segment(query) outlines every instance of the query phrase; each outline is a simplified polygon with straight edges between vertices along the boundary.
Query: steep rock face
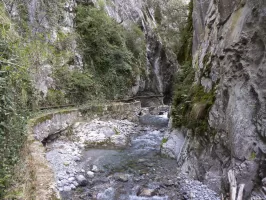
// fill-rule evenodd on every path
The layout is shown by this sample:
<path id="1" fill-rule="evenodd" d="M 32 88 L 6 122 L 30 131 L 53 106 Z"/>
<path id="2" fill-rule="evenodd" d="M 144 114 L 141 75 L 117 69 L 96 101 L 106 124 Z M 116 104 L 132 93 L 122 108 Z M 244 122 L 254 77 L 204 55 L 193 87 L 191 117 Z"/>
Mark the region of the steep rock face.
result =
<path id="1" fill-rule="evenodd" d="M 56 65 L 49 57 L 45 57 L 39 60 L 35 67 L 36 72 L 32 73 L 32 77 L 34 81 L 34 85 L 41 99 L 45 99 L 50 89 L 56 88 L 53 78 L 53 72 L 56 67 L 68 66 L 70 70 L 74 68 L 78 68 L 82 69 L 83 65 L 82 58 L 77 46 L 74 23 L 75 19 L 75 9 L 77 4 L 94 5 L 99 6 L 103 3 L 107 13 L 119 23 L 122 23 L 125 28 L 129 27 L 133 24 L 139 26 L 145 34 L 146 42 L 146 52 L 147 62 L 146 67 L 142 73 L 136 75 L 132 89 L 131 88 L 128 96 L 152 94 L 160 94 L 166 96 L 168 101 L 171 97 L 171 89 L 173 81 L 173 76 L 177 68 L 177 64 L 174 58 L 166 51 L 158 33 L 156 33 L 157 23 L 155 19 L 155 6 L 147 1 L 135 0 L 130 0 L 126 1 L 120 0 L 105 1 L 91 0 L 72 0 L 52 1 L 46 2 L 38 0 L 20 0 L 14 1 L 8 0 L 4 0 L 7 10 L 12 18 L 17 21 L 20 28 L 25 27 L 29 30 L 31 36 L 30 40 L 39 35 L 43 36 L 45 41 L 48 45 L 55 46 L 60 52 L 66 52 L 56 56 L 57 62 Z M 163 10 L 163 3 L 160 5 Z"/>
<path id="2" fill-rule="evenodd" d="M 265 195 L 261 193 L 262 184 L 261 180 L 266 176 L 265 169 L 265 155 L 266 151 L 265 134 L 265 121 L 266 117 L 265 110 L 265 79 L 266 73 L 265 63 L 266 25 L 265 21 L 266 17 L 266 2 L 261 0 L 232 1 L 226 0 L 214 1 L 194 0 L 193 22 L 194 26 L 193 53 L 193 65 L 196 70 L 196 78 L 197 82 L 204 86 L 206 91 L 210 91 L 212 88 L 216 88 L 216 100 L 209 114 L 209 125 L 216 130 L 216 134 L 212 142 L 205 143 L 198 138 L 191 140 L 188 151 L 188 157 L 183 166 L 183 170 L 204 181 L 217 191 L 221 191 L 227 187 L 227 171 L 232 168 L 236 170 L 237 183 L 245 183 L 245 199 L 249 197 L 253 191 L 253 196 L 256 194 L 265 198 Z"/>
<path id="3" fill-rule="evenodd" d="M 67 66 L 71 69 L 76 68 L 82 68 L 83 64 L 82 59 L 78 51 L 76 40 L 74 36 L 74 21 L 75 15 L 74 10 L 76 6 L 76 0 L 51 1 L 47 2 L 38 0 L 19 0 L 15 1 L 5 0 L 3 2 L 8 13 L 18 27 L 18 31 L 28 39 L 28 42 L 34 44 L 39 42 L 43 42 L 42 51 L 37 53 L 39 53 L 38 57 L 34 58 L 36 60 L 34 64 L 30 69 L 34 87 L 38 93 L 40 93 L 41 98 L 45 99 L 49 89 L 54 88 L 53 71 L 56 67 Z M 59 52 L 58 55 L 49 55 L 54 48 Z M 41 51 L 37 49 L 35 51 Z"/>
<path id="4" fill-rule="evenodd" d="M 177 63 L 173 56 L 171 56 L 170 52 L 167 52 L 163 45 L 159 35 L 156 33 L 157 23 L 155 19 L 155 13 L 154 6 L 150 5 L 147 1 L 135 0 L 129 0 L 125 1 L 121 0 L 113 0 L 105 3 L 105 9 L 108 14 L 118 22 L 123 24 L 123 26 L 128 27 L 133 23 L 141 27 L 145 35 L 146 41 L 146 49 L 147 65 L 145 70 L 145 74 L 141 74 L 140 76 L 137 76 L 135 85 L 131 91 L 131 95 L 141 94 L 161 94 L 166 96 L 166 102 L 171 96 L 171 90 L 173 82 L 173 76 L 177 68 Z M 97 0 L 92 1 L 97 5 Z M 161 9 L 164 9 L 161 3 Z"/>

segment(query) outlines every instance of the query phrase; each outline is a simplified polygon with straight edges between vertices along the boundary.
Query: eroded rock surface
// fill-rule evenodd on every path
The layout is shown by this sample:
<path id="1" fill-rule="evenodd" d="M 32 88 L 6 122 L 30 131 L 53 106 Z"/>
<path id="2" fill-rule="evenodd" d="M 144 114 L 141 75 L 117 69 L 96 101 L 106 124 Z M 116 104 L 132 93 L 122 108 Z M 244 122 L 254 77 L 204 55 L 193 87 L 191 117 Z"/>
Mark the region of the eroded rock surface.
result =
<path id="1" fill-rule="evenodd" d="M 194 26 L 193 57 L 193 65 L 196 70 L 196 81 L 204 86 L 206 91 L 216 89 L 216 100 L 209 114 L 209 123 L 216 131 L 215 138 L 211 141 L 205 141 L 204 138 L 191 139 L 188 149 L 188 158 L 183 166 L 184 170 L 188 170 L 191 175 L 199 178 L 218 192 L 220 192 L 228 189 L 227 173 L 230 168 L 235 169 L 238 183 L 245 183 L 245 199 L 251 198 L 250 195 L 258 195 L 262 199 L 266 198 L 262 188 L 262 179 L 266 176 L 265 171 L 265 152 L 266 146 L 264 122 L 266 118 L 265 111 L 265 74 L 265 63 L 266 25 L 265 21 L 266 17 L 266 2 L 261 0 L 230 1 L 226 0 L 214 1 L 194 0 L 193 22 Z"/>
<path id="2" fill-rule="evenodd" d="M 135 86 L 131 90 L 130 95 L 134 95 L 139 94 L 141 95 L 149 93 L 154 94 L 163 94 L 170 98 L 171 96 L 174 74 L 176 72 L 178 64 L 174 56 L 172 56 L 173 53 L 168 52 L 162 42 L 160 37 L 156 31 L 158 24 L 155 19 L 155 4 L 148 1 L 138 0 L 112 0 L 108 2 L 105 0 L 105 9 L 109 16 L 110 16 L 127 28 L 134 24 L 142 27 L 146 40 L 145 42 L 147 47 L 146 53 L 147 65 L 145 69 L 145 75 L 137 76 L 135 80 Z M 163 2 L 160 5 L 160 9 L 163 10 L 166 8 Z M 97 5 L 100 1 L 95 0 L 91 0 Z"/>

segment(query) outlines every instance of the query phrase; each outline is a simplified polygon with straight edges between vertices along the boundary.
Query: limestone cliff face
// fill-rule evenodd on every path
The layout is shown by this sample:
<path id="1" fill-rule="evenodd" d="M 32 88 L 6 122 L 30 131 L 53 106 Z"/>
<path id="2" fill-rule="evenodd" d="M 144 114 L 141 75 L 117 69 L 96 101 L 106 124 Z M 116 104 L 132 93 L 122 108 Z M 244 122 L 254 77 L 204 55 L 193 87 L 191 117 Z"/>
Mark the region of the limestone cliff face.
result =
<path id="1" fill-rule="evenodd" d="M 177 64 L 174 58 L 164 47 L 159 35 L 156 31 L 157 25 L 155 18 L 155 5 L 147 1 L 137 0 L 129 0 L 125 1 L 121 0 L 102 1 L 94 0 L 73 0 L 51 1 L 47 2 L 38 0 L 16 0 L 18 1 L 5 0 L 4 2 L 7 10 L 12 18 L 17 21 L 18 27 L 25 27 L 30 30 L 32 36 L 44 35 L 46 44 L 53 46 L 59 45 L 59 51 L 66 52 L 59 55 L 56 64 L 50 61 L 51 59 L 47 57 L 42 59 L 37 65 L 33 76 L 35 89 L 40 93 L 41 98 L 45 99 L 50 89 L 56 88 L 52 77 L 55 66 L 69 66 L 69 69 L 78 68 L 83 68 L 82 57 L 78 49 L 75 37 L 75 28 L 74 24 L 75 18 L 75 9 L 78 4 L 89 4 L 97 6 L 104 3 L 106 13 L 120 23 L 126 28 L 133 24 L 140 26 L 145 36 L 146 48 L 146 65 L 145 72 L 140 74 L 136 74 L 135 83 L 129 93 L 129 96 L 147 94 L 161 94 L 167 96 L 168 101 L 171 96 L 173 79 L 173 76 L 177 68 Z M 63 38 L 67 38 L 67 46 L 58 42 Z"/>
<path id="2" fill-rule="evenodd" d="M 4 0 L 3 2 L 7 11 L 15 24 L 16 24 L 21 35 L 24 35 L 28 40 L 28 42 L 34 44 L 38 42 L 42 42 L 41 51 L 36 49 L 40 56 L 33 58 L 37 61 L 30 68 L 31 74 L 36 92 L 40 94 L 40 98 L 45 99 L 50 88 L 54 88 L 54 82 L 52 75 L 56 65 L 58 67 L 63 66 L 67 66 L 71 69 L 76 68 L 82 68 L 83 64 L 82 59 L 78 51 L 74 31 L 74 20 L 75 14 L 74 9 L 77 4 L 75 0 L 54 1 L 26 0 L 18 0 L 14 1 L 10 0 Z M 51 53 L 54 48 L 59 52 L 57 56 Z"/>
<path id="3" fill-rule="evenodd" d="M 194 27 L 193 50 L 193 66 L 196 70 L 196 78 L 197 82 L 204 86 L 206 91 L 216 88 L 216 100 L 209 114 L 209 125 L 216 130 L 216 135 L 214 139 L 211 143 L 205 144 L 196 139 L 191 142 L 188 151 L 188 158 L 183 166 L 183 170 L 187 170 L 193 175 L 204 181 L 215 189 L 219 191 L 226 189 L 227 183 L 227 171 L 232 168 L 235 169 L 238 183 L 246 183 L 245 191 L 246 199 L 251 195 L 260 194 L 264 199 L 262 179 L 266 177 L 265 165 L 266 141 L 266 128 L 265 124 L 266 118 L 265 106 L 266 88 L 266 59 L 265 55 L 266 33 L 266 2 L 262 0 L 212 0 L 208 1 L 204 0 L 194 0 L 193 23 Z"/>
<path id="4" fill-rule="evenodd" d="M 133 23 L 141 27 L 145 35 L 146 41 L 146 51 L 147 63 L 145 73 L 139 76 L 137 76 L 136 80 L 135 85 L 132 89 L 130 95 L 143 94 L 161 94 L 166 96 L 166 102 L 171 96 L 173 80 L 173 77 L 177 68 L 177 63 L 173 56 L 166 50 L 162 42 L 158 33 L 156 33 L 157 23 L 155 19 L 155 5 L 152 3 L 148 3 L 148 1 L 138 0 L 112 0 L 105 2 L 105 9 L 108 14 L 118 22 L 123 24 L 123 26 L 128 27 Z M 97 5 L 97 0 L 92 1 Z M 161 9 L 164 9 L 161 3 Z"/>

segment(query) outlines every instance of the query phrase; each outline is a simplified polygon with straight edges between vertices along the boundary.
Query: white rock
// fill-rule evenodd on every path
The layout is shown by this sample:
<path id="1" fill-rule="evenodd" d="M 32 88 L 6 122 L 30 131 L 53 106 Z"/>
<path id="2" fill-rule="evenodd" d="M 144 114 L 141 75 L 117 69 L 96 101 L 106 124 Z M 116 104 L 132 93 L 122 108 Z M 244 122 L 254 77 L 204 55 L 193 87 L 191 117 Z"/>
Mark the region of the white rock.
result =
<path id="1" fill-rule="evenodd" d="M 70 185 L 71 189 L 75 189 L 77 187 L 73 184 Z"/>
<path id="2" fill-rule="evenodd" d="M 75 181 L 72 183 L 76 186 L 78 186 L 78 182 L 76 181 Z"/>
<path id="3" fill-rule="evenodd" d="M 90 178 L 93 178 L 94 176 L 94 172 L 90 171 L 88 171 L 87 174 Z"/>
<path id="4" fill-rule="evenodd" d="M 76 177 L 77 181 L 80 186 L 86 186 L 87 185 L 87 181 L 85 177 L 83 175 L 79 175 L 77 176 Z"/>
<path id="5" fill-rule="evenodd" d="M 72 182 L 76 179 L 74 177 L 70 177 L 68 180 L 71 182 Z"/>
<path id="6" fill-rule="evenodd" d="M 68 184 L 68 181 L 66 179 L 62 179 L 64 180 L 61 180 L 61 185 L 64 186 Z"/>
<path id="7" fill-rule="evenodd" d="M 94 172 L 98 172 L 99 170 L 97 166 L 95 165 L 94 164 L 91 171 Z"/>
<path id="8" fill-rule="evenodd" d="M 71 187 L 69 186 L 64 186 L 64 189 L 63 190 L 67 192 L 67 191 L 71 191 Z"/>

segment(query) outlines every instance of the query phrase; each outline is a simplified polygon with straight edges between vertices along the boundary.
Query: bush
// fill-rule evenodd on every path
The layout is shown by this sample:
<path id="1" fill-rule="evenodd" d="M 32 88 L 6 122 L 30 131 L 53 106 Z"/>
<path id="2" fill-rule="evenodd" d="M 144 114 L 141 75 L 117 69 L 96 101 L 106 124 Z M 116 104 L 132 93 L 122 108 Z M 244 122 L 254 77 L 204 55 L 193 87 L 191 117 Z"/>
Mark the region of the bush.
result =
<path id="1" fill-rule="evenodd" d="M 59 104 L 66 99 L 68 99 L 69 103 L 77 104 L 81 104 L 96 97 L 101 95 L 96 92 L 100 90 L 101 90 L 99 85 L 94 80 L 92 75 L 87 71 L 81 71 L 76 69 L 71 71 L 66 67 L 60 67 L 62 68 L 57 68 L 54 72 L 54 76 L 56 88 L 53 93 L 55 94 L 55 90 L 57 95 L 55 96 L 54 97 Z M 57 93 L 60 91 L 60 94 Z M 65 72 L 67 71 L 68 73 Z"/>
<path id="2" fill-rule="evenodd" d="M 80 36 L 80 40 L 79 44 L 83 52 L 83 56 L 85 60 L 85 66 L 86 70 L 90 71 L 97 82 L 102 85 L 103 92 L 107 98 L 115 98 L 119 96 L 122 96 L 127 93 L 128 89 L 132 84 L 133 80 L 133 71 L 136 66 L 137 58 L 141 57 L 140 52 L 136 47 L 132 48 L 132 40 L 127 42 L 125 29 L 106 14 L 102 7 L 100 9 L 90 6 L 86 6 L 78 6 L 76 18 L 76 29 Z M 127 47 L 131 48 L 132 52 L 127 48 Z"/>
<path id="3" fill-rule="evenodd" d="M 174 93 L 173 106 L 172 115 L 173 119 L 173 123 L 175 127 L 180 127 L 184 126 L 191 129 L 198 134 L 204 134 L 208 129 L 208 116 L 209 110 L 213 104 L 215 99 L 215 91 L 214 89 L 209 92 L 205 92 L 203 87 L 194 83 L 194 77 L 195 73 L 192 67 L 188 61 L 181 68 L 177 75 L 175 84 Z"/>
<path id="4" fill-rule="evenodd" d="M 181 67 L 177 73 L 175 79 L 174 87 L 173 108 L 172 110 L 173 124 L 176 127 L 181 127 L 183 126 L 193 130 L 194 134 L 204 134 L 208 131 L 211 132 L 208 123 L 208 115 L 209 111 L 215 100 L 215 87 L 209 92 L 205 92 L 203 86 L 198 85 L 194 82 L 195 72 L 192 65 L 192 33 L 193 29 L 192 24 L 192 16 L 193 6 L 192 1 L 190 1 L 189 8 L 189 14 L 186 25 L 181 31 L 181 46 L 178 52 L 178 60 L 181 65 Z"/>
<path id="5" fill-rule="evenodd" d="M 2 4 L 0 2 L 0 95 L 0 157 L 0 199 L 3 199 L 10 182 L 14 166 L 17 162 L 19 158 L 19 153 L 21 148 L 24 143 L 26 137 L 25 134 L 25 126 L 28 113 L 28 105 L 31 91 L 31 86 L 29 76 L 27 72 L 27 67 L 22 64 L 25 59 L 20 56 L 18 46 L 20 39 L 15 31 L 11 27 L 11 23 L 9 19 L 6 15 Z"/>

